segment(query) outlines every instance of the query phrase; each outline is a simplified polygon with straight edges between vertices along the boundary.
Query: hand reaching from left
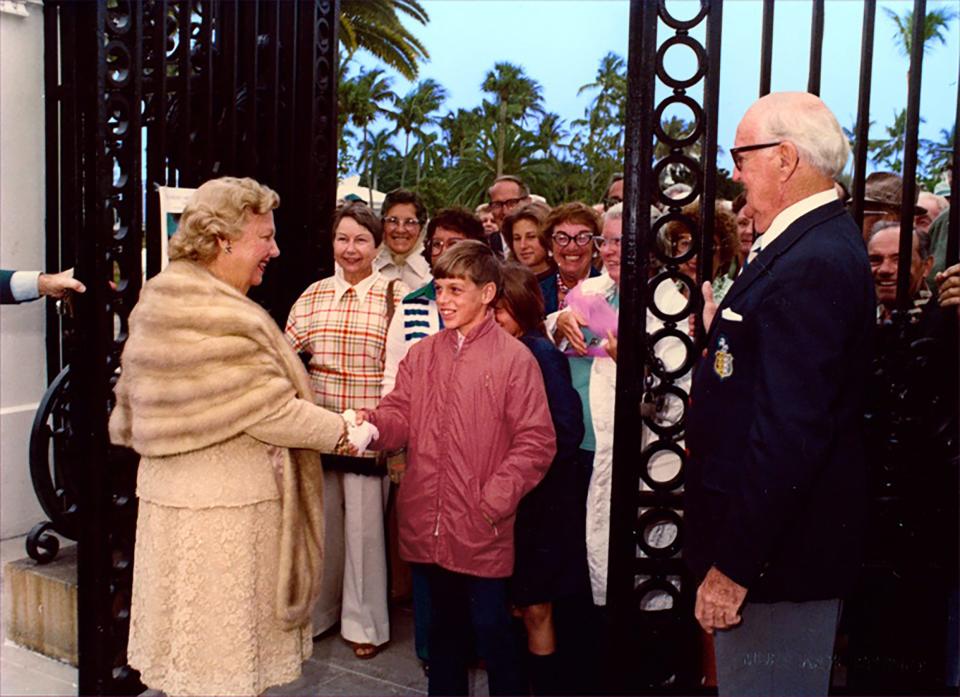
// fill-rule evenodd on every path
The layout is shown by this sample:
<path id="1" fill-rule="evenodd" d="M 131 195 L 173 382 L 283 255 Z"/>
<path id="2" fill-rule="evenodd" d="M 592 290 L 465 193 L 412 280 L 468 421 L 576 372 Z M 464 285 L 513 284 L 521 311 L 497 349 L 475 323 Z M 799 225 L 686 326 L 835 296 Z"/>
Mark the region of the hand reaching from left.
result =
<path id="1" fill-rule="evenodd" d="M 41 273 L 37 281 L 39 295 L 60 299 L 67 297 L 71 292 L 84 293 L 86 289 L 84 284 L 74 277 L 74 270 L 71 268 L 62 272 L 54 274 Z"/>

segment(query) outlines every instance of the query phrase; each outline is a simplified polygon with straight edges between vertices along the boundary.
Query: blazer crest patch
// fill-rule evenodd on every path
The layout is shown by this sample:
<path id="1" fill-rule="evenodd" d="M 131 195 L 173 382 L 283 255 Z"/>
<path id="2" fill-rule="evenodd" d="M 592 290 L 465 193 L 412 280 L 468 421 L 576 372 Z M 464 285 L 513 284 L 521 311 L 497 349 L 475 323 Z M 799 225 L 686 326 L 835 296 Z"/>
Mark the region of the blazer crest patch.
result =
<path id="1" fill-rule="evenodd" d="M 717 342 L 717 347 L 714 357 L 713 368 L 716 375 L 722 380 L 732 377 L 733 371 L 734 356 L 730 351 L 728 339 L 724 336 L 720 335 Z"/>

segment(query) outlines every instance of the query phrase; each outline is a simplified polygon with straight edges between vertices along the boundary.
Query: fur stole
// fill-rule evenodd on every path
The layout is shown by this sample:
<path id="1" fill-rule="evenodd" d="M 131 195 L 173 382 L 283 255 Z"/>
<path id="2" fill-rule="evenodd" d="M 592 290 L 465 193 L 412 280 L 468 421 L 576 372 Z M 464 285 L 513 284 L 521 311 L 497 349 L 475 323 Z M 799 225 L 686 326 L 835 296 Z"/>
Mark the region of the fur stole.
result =
<path id="1" fill-rule="evenodd" d="M 203 449 L 236 437 L 295 398 L 314 400 L 304 367 L 266 310 L 194 262 L 174 261 L 146 284 L 129 319 L 129 335 L 122 354 L 122 371 L 115 388 L 116 402 L 109 424 L 111 442 L 132 448 L 144 457 L 160 457 Z M 277 617 L 287 629 L 306 623 L 319 592 L 323 558 L 323 477 L 318 453 L 293 448 L 284 460 L 281 491 L 282 523 L 279 581 L 277 591 Z"/>

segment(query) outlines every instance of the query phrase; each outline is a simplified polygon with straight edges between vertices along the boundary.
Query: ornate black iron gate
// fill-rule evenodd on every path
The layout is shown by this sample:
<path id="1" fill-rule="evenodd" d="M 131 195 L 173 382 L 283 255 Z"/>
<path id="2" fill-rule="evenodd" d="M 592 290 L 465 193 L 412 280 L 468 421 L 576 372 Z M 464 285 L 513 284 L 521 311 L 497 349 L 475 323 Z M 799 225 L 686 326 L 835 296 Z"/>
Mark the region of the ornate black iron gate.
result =
<path id="1" fill-rule="evenodd" d="M 616 676 L 612 688 L 616 693 L 694 693 L 704 689 L 701 636 L 692 615 L 696 586 L 682 565 L 683 415 L 664 419 L 664 404 L 687 404 L 687 394 L 676 384 L 701 350 L 702 325 L 695 342 L 686 335 L 687 314 L 700 310 L 702 270 L 712 268 L 713 222 L 718 144 L 716 133 L 722 0 L 702 0 L 696 15 L 683 21 L 671 15 L 671 2 L 631 0 L 627 133 L 626 191 L 616 407 L 608 598 Z M 870 544 L 874 553 L 864 573 L 871 601 L 910 602 L 903 590 L 882 585 L 910 568 L 915 581 L 910 588 L 933 582 L 943 600 L 924 620 L 886 631 L 887 642 L 871 642 L 873 628 L 852 615 L 843 630 L 848 643 L 846 692 L 869 695 L 890 689 L 936 690 L 944 656 L 929 654 L 946 644 L 945 614 L 936 616 L 951 582 L 956 585 L 957 413 L 957 314 L 945 319 L 950 324 L 939 341 L 917 341 L 910 329 L 908 286 L 912 239 L 922 57 L 922 22 L 914 26 L 907 117 L 897 316 L 891 326 L 881 329 L 874 400 L 869 411 L 875 502 Z M 853 214 L 858 225 L 862 220 L 876 2 L 865 0 L 853 184 Z M 793 88 L 820 94 L 824 0 L 813 0 L 808 83 Z M 759 97 L 770 92 L 774 1 L 764 0 Z M 657 244 L 658 234 L 668 224 L 683 225 L 697 243 L 687 252 L 672 258 Z M 688 46 L 698 58 L 696 72 L 686 80 L 671 76 L 663 55 L 676 44 Z M 683 165 L 693 176 L 693 192 L 680 200 L 663 195 L 663 174 L 670 165 Z M 689 306 L 672 313 L 656 305 L 655 290 L 663 282 L 687 286 Z M 660 127 L 664 110 L 678 104 L 689 110 L 694 127 L 682 137 L 671 137 Z M 683 341 L 687 357 L 680 366 L 665 366 L 656 359 L 655 347 L 663 340 Z M 954 178 L 947 265 L 957 262 L 958 213 L 957 182 Z M 898 629 L 929 633 L 924 664 L 910 635 L 897 636 Z M 700 261 L 696 280 L 683 275 L 678 266 L 696 253 Z M 699 196 L 702 215 L 698 226 L 680 210 Z M 667 212 L 651 226 L 647 210 L 651 198 L 666 205 Z M 676 464 L 667 479 L 654 475 L 655 461 L 665 458 Z M 647 311 L 665 323 L 665 328 L 651 335 L 645 332 Z M 654 161 L 654 139 L 670 148 L 668 156 Z M 672 91 L 665 99 L 654 99 L 657 79 Z M 705 22 L 706 46 L 690 34 Z M 919 457 L 925 463 L 921 474 L 905 475 Z M 915 1 L 914 17 L 925 17 L 925 2 Z M 689 94 L 703 84 L 702 104 Z M 693 145 L 701 145 L 699 159 L 688 154 Z M 958 165 L 958 148 L 953 146 L 954 171 Z M 651 262 L 658 262 L 661 270 L 651 275 Z M 935 543 L 938 534 L 952 552 Z M 898 530 L 893 544 L 884 536 Z"/>
<path id="2" fill-rule="evenodd" d="M 278 190 L 283 205 L 276 213 L 280 272 L 271 274 L 255 296 L 281 321 L 303 287 L 331 270 L 329 237 L 336 186 L 336 73 L 338 1 L 302 0 L 295 2 L 212 0 L 104 0 L 81 2 L 45 2 L 46 161 L 48 266 L 75 266 L 89 291 L 76 299 L 72 315 L 48 323 L 48 366 L 51 377 L 69 365 L 53 384 L 35 423 L 31 467 L 36 489 L 51 520 L 34 530 L 27 545 L 37 557 L 49 558 L 57 547 L 44 532 L 48 527 L 79 541 L 80 694 L 132 694 L 143 688 L 125 658 L 136 510 L 134 453 L 109 446 L 106 426 L 129 313 L 137 300 L 143 277 L 160 271 L 160 217 L 156 185 L 191 187 L 217 175 L 251 176 Z"/>

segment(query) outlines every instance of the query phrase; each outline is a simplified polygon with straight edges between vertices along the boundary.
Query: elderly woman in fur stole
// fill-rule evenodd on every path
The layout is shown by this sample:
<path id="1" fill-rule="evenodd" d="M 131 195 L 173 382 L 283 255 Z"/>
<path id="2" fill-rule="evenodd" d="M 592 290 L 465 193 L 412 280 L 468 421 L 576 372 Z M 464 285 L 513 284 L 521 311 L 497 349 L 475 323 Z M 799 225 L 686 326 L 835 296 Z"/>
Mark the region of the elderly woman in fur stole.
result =
<path id="1" fill-rule="evenodd" d="M 221 178 L 201 185 L 183 212 L 178 233 L 170 240 L 170 264 L 146 285 L 132 314 L 110 426 L 112 442 L 133 448 L 141 455 L 137 487 L 139 502 L 128 658 L 148 686 L 171 695 L 252 695 L 300 676 L 302 661 L 312 654 L 310 614 L 319 591 L 323 556 L 322 472 L 317 451 L 353 453 L 342 417 L 315 405 L 305 369 L 270 316 L 246 295 L 250 287 L 261 283 L 267 263 L 278 255 L 272 210 L 280 204 L 276 192 L 250 179 Z"/>

